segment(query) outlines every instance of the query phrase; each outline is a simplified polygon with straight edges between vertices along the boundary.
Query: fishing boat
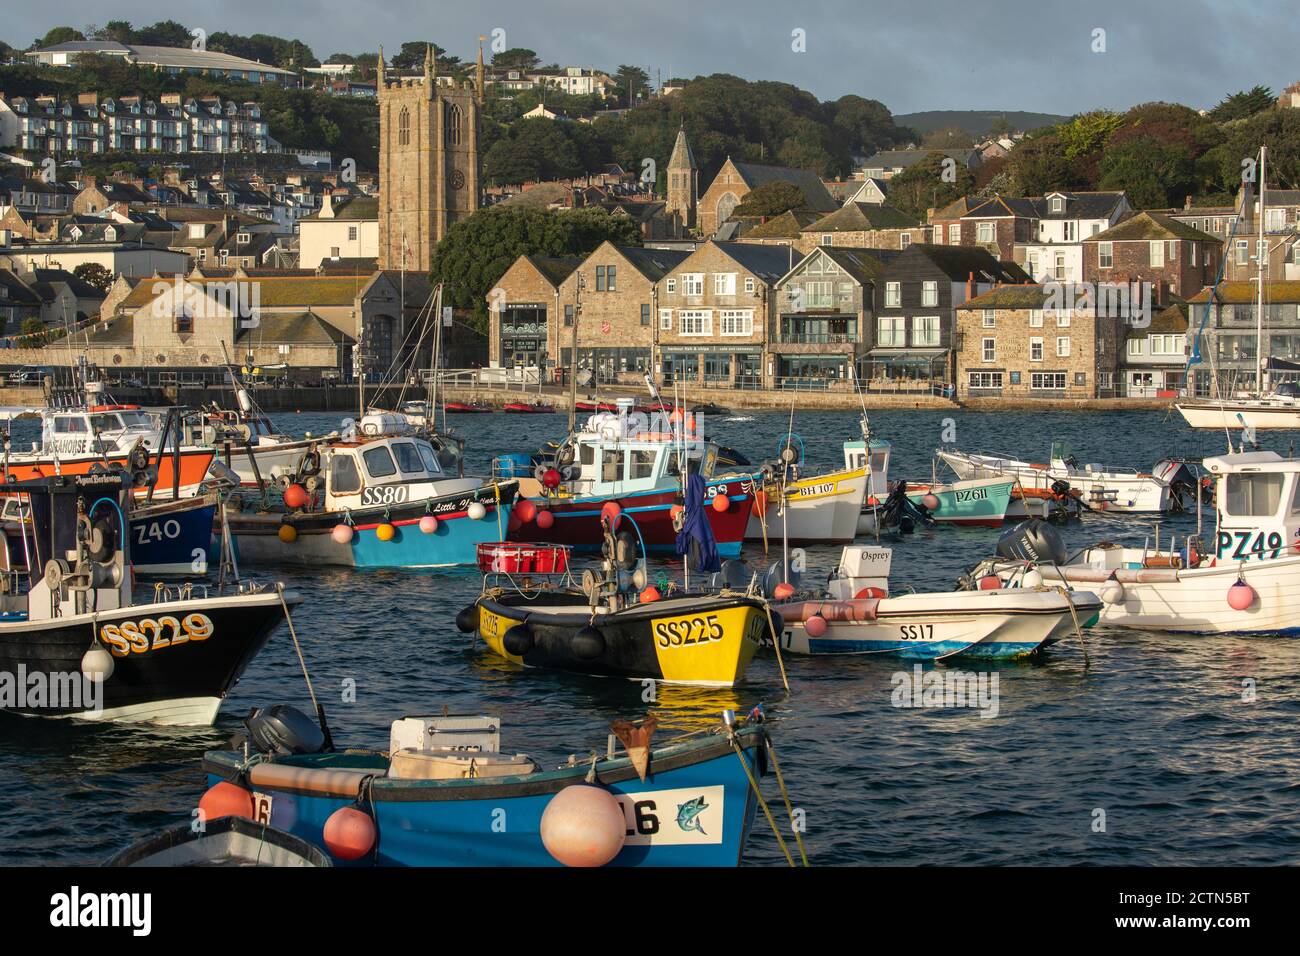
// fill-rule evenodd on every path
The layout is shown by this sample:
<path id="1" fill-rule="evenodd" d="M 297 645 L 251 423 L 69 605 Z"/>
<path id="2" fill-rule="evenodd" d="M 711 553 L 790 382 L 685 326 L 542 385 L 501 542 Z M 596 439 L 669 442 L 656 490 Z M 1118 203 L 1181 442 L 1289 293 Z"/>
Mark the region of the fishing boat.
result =
<path id="1" fill-rule="evenodd" d="M 192 822 L 184 822 L 131 845 L 111 857 L 104 865 L 110 867 L 329 867 L 333 865 L 327 852 L 298 837 L 265 824 L 234 816 L 225 816 L 205 823 L 203 828 L 196 831 Z"/>
<path id="2" fill-rule="evenodd" d="M 138 577 L 204 575 L 212 540 L 218 497 L 210 492 L 195 497 L 151 503 L 132 500 L 127 510 L 128 534 L 132 543 L 131 568 Z M 30 513 L 20 495 L 6 493 L 0 488 L 0 524 L 6 536 L 7 550 L 5 570 L 25 567 L 22 538 L 24 524 L 30 524 Z"/>
<path id="3" fill-rule="evenodd" d="M 538 414 L 550 414 L 556 411 L 555 407 L 551 405 L 543 403 L 539 400 L 533 403 L 515 402 L 506 403 L 502 407 L 503 411 L 509 413 Z"/>
<path id="4" fill-rule="evenodd" d="M 908 482 L 904 483 L 904 493 L 913 504 L 924 508 L 936 523 L 964 526 L 1001 528 L 1004 523 L 1015 485 L 1015 479 L 1007 477 L 989 477 L 936 483 Z"/>
<path id="5" fill-rule="evenodd" d="M 841 654 L 890 654 L 909 659 L 940 660 L 949 658 L 1010 659 L 1027 657 L 1094 622 L 1103 604 L 1090 592 L 1043 586 L 890 595 L 888 588 L 891 552 L 879 546 L 846 546 L 824 596 L 806 598 L 798 596 L 773 606 L 783 621 L 780 648 L 787 653 L 806 655 Z"/>
<path id="6" fill-rule="evenodd" d="M 1284 458 L 1271 451 L 1233 453 L 1205 459 L 1203 465 L 1215 482 L 1216 518 L 1213 546 L 1203 543 L 1200 532 L 1186 536 L 1180 547 L 1176 539 L 1161 547 L 1158 533 L 1141 548 L 1101 542 L 1058 562 L 1037 561 L 1037 554 L 999 548 L 998 557 L 983 562 L 973 574 L 994 574 L 1013 584 L 1026 564 L 1035 566 L 1034 573 L 1047 583 L 1063 581 L 1098 592 L 1104 603 L 1100 621 L 1107 625 L 1198 634 L 1300 633 L 1300 514 L 1292 506 L 1300 492 L 1300 460 Z"/>
<path id="7" fill-rule="evenodd" d="M 1172 486 L 1181 469 L 1181 463 L 1170 461 L 1159 462 L 1152 473 L 1140 473 L 1134 470 L 1080 463 L 1072 454 L 1067 443 L 1057 440 L 1052 445 L 1049 463 L 1029 463 L 1008 456 L 938 449 L 935 454 L 961 479 L 994 477 L 1013 479 L 1026 494 L 1033 493 L 1040 497 L 1073 495 L 1091 510 L 1124 513 L 1162 513 L 1183 508 L 1183 501 Z"/>
<path id="8" fill-rule="evenodd" d="M 386 750 L 328 747 L 306 718 L 290 722 L 282 707 L 272 747 L 206 752 L 202 764 L 209 788 L 199 805 L 210 813 L 252 815 L 328 851 L 338 865 L 425 866 L 737 866 L 741 859 L 761 795 L 758 782 L 770 767 L 771 743 L 759 709 L 745 719 L 727 714 L 718 725 L 653 744 L 654 718 L 637 725 L 617 721 L 609 738 L 548 770 L 529 755 L 501 751 L 499 717 L 492 715 L 409 716 L 393 722 Z M 301 736 L 286 732 L 285 725 L 302 727 Z M 258 724 L 250 721 L 256 747 Z"/>
<path id="9" fill-rule="evenodd" d="M 359 423 L 348 422 L 340 440 L 320 443 L 318 452 L 301 463 L 295 474 L 282 476 L 282 504 L 267 501 L 267 496 L 249 493 L 234 501 L 241 509 L 228 512 L 227 520 L 242 562 L 378 568 L 420 568 L 473 564 L 478 543 L 502 539 L 519 486 L 515 481 L 448 476 L 429 441 L 412 432 L 400 415 L 365 415 Z"/>
<path id="10" fill-rule="evenodd" d="M 843 448 L 846 469 L 866 469 L 868 476 L 867 488 L 859 514 L 857 534 L 875 534 L 880 520 L 880 510 L 888 496 L 891 488 L 888 477 L 892 446 L 890 442 L 871 436 L 868 423 L 864 412 L 862 423 L 864 435 L 862 440 L 845 442 Z"/>
<path id="11" fill-rule="evenodd" d="M 153 602 L 131 604 L 131 543 L 125 513 L 130 486 L 120 473 L 50 478 L 8 485 L 6 493 L 20 496 L 30 520 L 30 538 L 24 534 L 25 571 L 5 573 L 0 590 L 0 710 L 35 716 L 77 717 L 89 720 L 148 721 L 165 724 L 210 725 L 227 693 L 299 596 L 243 584 L 235 594 L 211 596 L 205 587 L 156 588 Z"/>
<path id="12" fill-rule="evenodd" d="M 784 438 L 775 461 L 765 466 L 761 485 L 756 491 L 756 502 L 745 532 L 745 540 L 766 542 L 780 538 L 791 544 L 848 544 L 856 537 L 866 499 L 868 472 L 867 467 L 853 467 L 821 474 L 808 474 L 803 471 L 804 449 L 800 437 L 792 434 Z M 846 448 L 846 456 L 855 453 Z M 861 441 L 846 444 L 862 445 Z"/>
<path id="13" fill-rule="evenodd" d="M 499 456 L 494 462 L 494 474 L 519 479 L 521 500 L 509 533 L 510 540 L 560 543 L 582 550 L 598 549 L 604 541 L 601 519 L 606 512 L 625 512 L 634 517 L 644 546 L 652 552 L 670 551 L 677 545 L 676 517 L 683 509 L 683 466 L 704 478 L 708 520 L 720 555 L 738 557 L 754 500 L 755 486 L 752 474 L 722 471 L 718 465 L 719 447 L 687 430 L 683 421 L 654 425 L 655 417 L 646 418 L 634 413 L 630 399 L 621 399 L 619 413 L 597 413 L 556 449 L 548 465 L 525 455 Z"/>

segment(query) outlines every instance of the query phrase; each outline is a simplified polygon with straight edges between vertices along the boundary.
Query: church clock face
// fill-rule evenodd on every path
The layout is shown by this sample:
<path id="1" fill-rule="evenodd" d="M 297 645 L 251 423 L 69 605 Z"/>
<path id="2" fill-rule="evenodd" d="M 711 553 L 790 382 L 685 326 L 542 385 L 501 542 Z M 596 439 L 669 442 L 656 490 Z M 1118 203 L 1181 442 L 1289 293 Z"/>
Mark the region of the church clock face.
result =
<path id="1" fill-rule="evenodd" d="M 458 190 L 462 189 L 465 184 L 465 177 L 463 172 L 459 169 L 453 169 L 450 174 L 449 180 L 451 188 Z"/>

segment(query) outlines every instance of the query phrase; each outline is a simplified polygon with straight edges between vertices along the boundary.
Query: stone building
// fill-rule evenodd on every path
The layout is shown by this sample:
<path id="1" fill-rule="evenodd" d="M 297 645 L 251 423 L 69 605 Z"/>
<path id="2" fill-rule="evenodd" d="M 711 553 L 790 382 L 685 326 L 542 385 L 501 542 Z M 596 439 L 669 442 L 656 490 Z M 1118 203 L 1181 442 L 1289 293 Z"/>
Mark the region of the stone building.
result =
<path id="1" fill-rule="evenodd" d="M 925 243 L 929 237 L 929 229 L 892 206 L 885 204 L 878 205 L 854 202 L 806 226 L 800 232 L 799 248 L 805 253 L 817 246 L 830 246 L 901 250 L 914 243 Z"/>
<path id="2" fill-rule="evenodd" d="M 434 248 L 452 224 L 469 216 L 479 207 L 480 163 L 478 144 L 479 103 L 471 83 L 460 85 L 440 83 L 438 76 L 431 46 L 427 52 L 422 76 L 394 76 L 385 71 L 381 49 L 377 81 L 380 122 L 379 153 L 380 170 L 379 267 L 427 273 L 431 270 Z"/>
<path id="3" fill-rule="evenodd" d="M 1083 280 L 1089 284 L 1145 283 L 1150 286 L 1150 304 L 1163 308 L 1175 300 L 1186 300 L 1217 280 L 1223 247 L 1219 239 L 1194 227 L 1158 213 L 1141 212 L 1100 233 L 1084 239 Z"/>
<path id="4" fill-rule="evenodd" d="M 505 368 L 543 368 L 546 359 L 557 355 L 561 315 L 571 324 L 574 306 L 572 302 L 561 302 L 561 285 L 583 261 L 576 257 L 546 257 L 537 255 L 519 257 L 506 271 L 488 296 L 489 320 L 489 366 Z"/>
<path id="5" fill-rule="evenodd" d="M 674 217 L 678 235 L 695 228 L 697 224 L 698 170 L 684 130 L 679 129 L 667 169 L 667 203 L 664 211 L 670 216 Z"/>
<path id="6" fill-rule="evenodd" d="M 1043 285 L 1011 285 L 994 289 L 956 306 L 955 348 L 957 400 L 978 397 L 1055 398 L 1107 398 L 1118 394 L 1117 372 L 1125 326 L 1121 318 L 1098 316 L 1089 306 L 1077 307 L 1061 301 L 1059 288 Z"/>
<path id="7" fill-rule="evenodd" d="M 712 237 L 750 191 L 769 182 L 784 181 L 799 187 L 804 193 L 806 208 L 816 212 L 831 213 L 839 207 L 817 174 L 807 170 L 734 161 L 729 156 L 710 185 L 698 201 L 698 223 L 700 234 Z"/>

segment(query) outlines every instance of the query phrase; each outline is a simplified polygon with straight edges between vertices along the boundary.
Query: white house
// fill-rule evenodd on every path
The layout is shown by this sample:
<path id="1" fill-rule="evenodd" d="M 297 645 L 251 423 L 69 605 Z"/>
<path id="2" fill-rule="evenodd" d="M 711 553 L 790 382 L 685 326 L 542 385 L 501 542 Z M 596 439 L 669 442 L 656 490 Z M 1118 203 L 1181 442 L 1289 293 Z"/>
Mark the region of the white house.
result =
<path id="1" fill-rule="evenodd" d="M 1055 192 L 1030 200 L 1036 212 L 1033 239 L 1015 244 L 1015 257 L 1036 282 L 1062 282 L 1081 283 L 1083 279 L 1083 240 L 1108 229 L 1132 212 L 1132 208 L 1123 192 Z"/>
<path id="2" fill-rule="evenodd" d="M 369 259 L 379 257 L 379 245 L 378 198 L 359 195 L 337 206 L 326 197 L 319 213 L 298 220 L 299 240 L 299 267 L 305 269 L 317 269 L 323 261 L 335 259 Z"/>

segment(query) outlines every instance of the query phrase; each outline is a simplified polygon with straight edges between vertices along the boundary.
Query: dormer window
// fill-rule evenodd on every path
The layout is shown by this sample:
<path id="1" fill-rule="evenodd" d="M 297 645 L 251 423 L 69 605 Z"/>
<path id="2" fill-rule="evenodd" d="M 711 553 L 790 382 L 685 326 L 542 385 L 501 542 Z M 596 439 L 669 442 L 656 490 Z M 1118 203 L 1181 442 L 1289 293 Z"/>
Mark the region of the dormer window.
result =
<path id="1" fill-rule="evenodd" d="M 1064 198 L 1059 196 L 1053 196 L 1050 200 L 1050 211 L 1053 213 L 1060 213 L 1064 212 L 1065 204 Z"/>

